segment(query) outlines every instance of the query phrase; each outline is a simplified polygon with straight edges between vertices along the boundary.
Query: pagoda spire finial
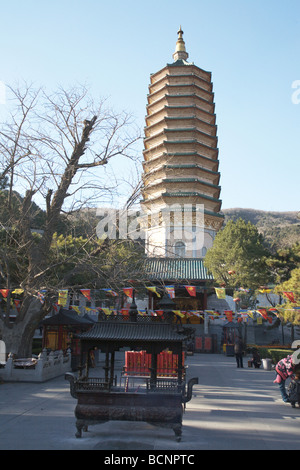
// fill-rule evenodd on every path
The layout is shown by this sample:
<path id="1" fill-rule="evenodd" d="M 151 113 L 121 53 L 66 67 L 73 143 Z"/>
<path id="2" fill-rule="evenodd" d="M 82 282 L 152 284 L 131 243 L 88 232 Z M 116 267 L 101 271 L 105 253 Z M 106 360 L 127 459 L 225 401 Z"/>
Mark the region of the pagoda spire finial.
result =
<path id="1" fill-rule="evenodd" d="M 188 57 L 188 53 L 186 52 L 185 43 L 183 39 L 183 32 L 181 26 L 181 24 L 177 33 L 178 34 L 178 38 L 176 44 L 175 51 L 173 55 L 173 58 L 175 62 L 178 60 L 186 60 Z"/>

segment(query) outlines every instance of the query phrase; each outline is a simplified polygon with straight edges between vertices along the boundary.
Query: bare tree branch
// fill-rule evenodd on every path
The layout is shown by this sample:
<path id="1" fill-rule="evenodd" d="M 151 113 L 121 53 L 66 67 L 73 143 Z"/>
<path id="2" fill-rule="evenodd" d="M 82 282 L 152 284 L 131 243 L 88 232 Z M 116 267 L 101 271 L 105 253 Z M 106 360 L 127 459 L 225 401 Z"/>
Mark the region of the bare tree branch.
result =
<path id="1" fill-rule="evenodd" d="M 24 342 L 10 346 L 25 354 L 29 339 L 44 313 L 36 302 L 36 296 L 39 289 L 44 285 L 50 290 L 61 282 L 65 282 L 59 273 L 59 269 L 67 260 L 58 258 L 53 260 L 53 237 L 63 213 L 71 217 L 71 204 L 82 206 L 89 201 L 105 196 L 111 199 L 118 186 L 118 179 L 109 172 L 110 162 L 119 157 L 135 162 L 136 158 L 135 145 L 140 138 L 139 134 L 132 135 L 132 127 L 131 116 L 126 113 L 117 114 L 104 107 L 105 100 L 100 101 L 97 106 L 93 103 L 85 86 L 68 90 L 61 88 L 51 95 L 40 89 L 36 90 L 30 85 L 21 88 L 9 88 L 15 105 L 9 121 L 0 126 L 0 180 L 9 177 L 8 206 L 11 213 L 5 231 L 8 263 L 0 253 L 0 277 L 8 282 L 11 272 L 25 291 L 22 307 L 14 326 L 9 325 L 9 329 L 22 327 L 24 332 Z M 93 242 L 90 237 L 74 251 L 68 260 L 69 264 L 76 263 L 70 270 L 70 276 L 79 267 L 88 270 L 91 265 L 95 277 L 104 276 L 107 270 L 97 266 L 97 257 L 101 252 L 97 243 L 92 251 L 88 244 Z M 45 210 L 42 229 L 38 235 L 32 229 L 33 210 L 36 199 Z M 17 207 L 13 207 L 15 190 L 23 194 L 18 199 Z M 0 328 L 4 337 L 7 329 L 0 317 Z M 124 265 L 122 261 L 114 269 L 116 273 L 121 272 Z M 11 332 L 7 337 L 7 341 L 13 342 Z M 52 275 L 52 283 L 47 284 Z"/>

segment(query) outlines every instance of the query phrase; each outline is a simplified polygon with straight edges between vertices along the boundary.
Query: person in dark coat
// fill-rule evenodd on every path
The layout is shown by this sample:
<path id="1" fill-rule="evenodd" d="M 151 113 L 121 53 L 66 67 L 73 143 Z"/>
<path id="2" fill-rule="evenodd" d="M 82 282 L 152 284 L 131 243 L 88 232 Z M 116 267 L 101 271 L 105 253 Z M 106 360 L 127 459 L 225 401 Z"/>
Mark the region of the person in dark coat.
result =
<path id="1" fill-rule="evenodd" d="M 236 359 L 237 367 L 243 368 L 243 353 L 244 351 L 243 342 L 240 336 L 237 336 L 235 340 L 234 348 L 234 352 Z"/>
<path id="2" fill-rule="evenodd" d="M 288 394 L 289 400 L 293 408 L 295 408 L 295 405 L 297 401 L 299 408 L 300 406 L 300 366 L 299 364 L 295 366 L 294 373 L 294 378 L 292 378 L 291 382 L 289 385 L 288 390 Z"/>
<path id="3" fill-rule="evenodd" d="M 259 368 L 261 365 L 261 359 L 257 349 L 253 349 L 251 363 L 253 364 L 255 368 Z"/>

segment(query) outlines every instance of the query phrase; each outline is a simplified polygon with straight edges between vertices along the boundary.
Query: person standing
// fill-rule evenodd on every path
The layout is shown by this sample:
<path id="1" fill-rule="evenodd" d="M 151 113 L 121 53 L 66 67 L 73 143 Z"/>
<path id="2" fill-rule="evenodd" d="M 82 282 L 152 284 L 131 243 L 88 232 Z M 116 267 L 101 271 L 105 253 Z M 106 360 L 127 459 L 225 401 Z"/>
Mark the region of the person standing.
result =
<path id="1" fill-rule="evenodd" d="M 237 336 L 235 340 L 234 348 L 234 352 L 236 359 L 237 367 L 239 368 L 243 368 L 243 355 L 244 349 L 243 342 L 240 336 Z"/>

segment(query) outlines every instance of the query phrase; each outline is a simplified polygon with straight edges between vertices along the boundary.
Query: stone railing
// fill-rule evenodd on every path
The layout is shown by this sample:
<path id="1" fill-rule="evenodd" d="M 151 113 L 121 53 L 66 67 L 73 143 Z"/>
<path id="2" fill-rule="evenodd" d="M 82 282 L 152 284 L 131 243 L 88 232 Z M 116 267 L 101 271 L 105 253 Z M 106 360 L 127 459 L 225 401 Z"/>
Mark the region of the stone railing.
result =
<path id="1" fill-rule="evenodd" d="M 65 355 L 62 351 L 52 351 L 48 353 L 47 350 L 43 350 L 39 355 L 37 359 L 32 358 L 14 359 L 13 355 L 9 354 L 5 365 L 0 368 L 0 379 L 12 382 L 43 382 L 62 375 L 71 370 L 71 351 L 68 349 Z"/>

